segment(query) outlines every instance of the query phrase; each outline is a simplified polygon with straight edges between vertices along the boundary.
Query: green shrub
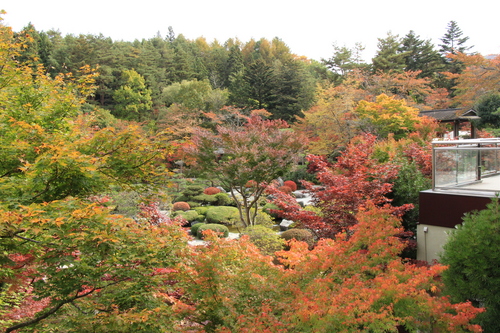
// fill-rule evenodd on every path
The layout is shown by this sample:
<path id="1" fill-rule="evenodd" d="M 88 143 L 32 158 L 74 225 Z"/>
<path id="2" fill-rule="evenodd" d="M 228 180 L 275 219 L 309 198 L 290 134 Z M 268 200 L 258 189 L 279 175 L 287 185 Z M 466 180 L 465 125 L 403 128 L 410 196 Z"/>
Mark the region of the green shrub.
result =
<path id="1" fill-rule="evenodd" d="M 191 233 L 191 235 L 195 236 L 196 237 L 197 237 L 197 233 L 199 228 L 206 223 L 203 222 L 198 222 L 194 224 L 193 223 L 190 229 Z"/>
<path id="2" fill-rule="evenodd" d="M 200 215 L 194 210 L 189 210 L 187 211 L 176 211 L 172 213 L 172 217 L 180 216 L 182 217 L 189 222 L 191 222 L 197 220 Z"/>
<path id="3" fill-rule="evenodd" d="M 181 202 L 176 202 L 173 204 L 172 211 L 187 211 L 191 209 L 190 205 L 186 202 L 180 201 Z"/>
<path id="4" fill-rule="evenodd" d="M 240 220 L 239 212 L 236 207 L 224 206 L 213 206 L 208 209 L 206 216 L 207 223 L 230 224 L 234 224 L 235 222 Z"/>
<path id="5" fill-rule="evenodd" d="M 187 186 L 187 188 L 182 192 L 184 196 L 189 197 L 193 197 L 199 195 L 203 193 L 204 187 L 199 185 L 189 185 L 191 186 Z"/>
<path id="6" fill-rule="evenodd" d="M 182 195 L 178 195 L 173 198 L 173 202 L 187 202 L 191 199 L 189 197 Z"/>
<path id="7" fill-rule="evenodd" d="M 193 209 L 200 206 L 202 205 L 198 202 L 192 201 L 188 201 L 188 203 L 191 207 Z"/>
<path id="8" fill-rule="evenodd" d="M 487 310 L 478 315 L 474 322 L 481 325 L 485 332 L 500 332 L 500 297 L 500 268 L 499 264 L 500 242 L 500 203 L 498 198 L 494 198 L 484 210 L 467 213 L 463 219 L 463 223 L 450 230 L 448 240 L 444 246 L 440 261 L 449 267 L 442 274 L 442 279 L 445 285 L 445 293 L 450 295 L 453 302 L 471 301 L 474 306 L 483 307 Z"/>
<path id="9" fill-rule="evenodd" d="M 286 179 L 294 181 L 296 184 L 300 184 L 300 181 L 303 180 L 314 183 L 317 183 L 318 181 L 315 174 L 307 172 L 307 166 L 305 165 L 300 165 L 293 168 L 295 169 L 291 171 L 284 175 L 283 178 Z"/>
<path id="10" fill-rule="evenodd" d="M 290 229 L 286 231 L 285 231 L 281 234 L 281 238 L 282 238 L 287 241 L 293 239 L 300 241 L 306 242 L 310 247 L 315 244 L 314 243 L 314 237 L 312 233 L 309 230 L 305 229 Z"/>
<path id="11" fill-rule="evenodd" d="M 217 199 L 216 205 L 221 206 L 226 206 L 233 205 L 234 203 L 232 199 L 227 193 L 221 193 L 223 192 L 215 194 L 215 196 Z"/>
<path id="12" fill-rule="evenodd" d="M 272 203 L 267 203 L 263 206 L 262 210 L 266 213 L 273 217 L 278 217 L 277 214 L 271 212 L 271 210 L 279 210 L 279 207 L 276 205 Z"/>
<path id="13" fill-rule="evenodd" d="M 203 232 L 206 230 L 212 230 L 218 233 L 219 233 L 219 237 L 224 238 L 228 237 L 229 233 L 229 231 L 227 227 L 223 225 L 219 224 L 204 224 L 198 228 L 197 232 L 197 236 L 201 239 L 203 239 Z"/>
<path id="14" fill-rule="evenodd" d="M 251 242 L 259 248 L 263 254 L 269 255 L 273 255 L 277 251 L 279 251 L 283 249 L 285 241 L 274 231 L 268 228 L 261 225 L 256 225 L 245 228 L 242 234 L 244 235 L 248 235 Z"/>
<path id="15" fill-rule="evenodd" d="M 269 214 L 261 210 L 259 210 L 255 218 L 255 225 L 266 226 L 264 227 L 271 228 L 275 223 L 275 221 L 273 217 Z"/>
<path id="16" fill-rule="evenodd" d="M 210 207 L 211 206 L 198 206 L 200 207 L 195 207 L 194 210 L 197 211 L 198 214 L 203 215 L 205 216 L 207 212 Z"/>
<path id="17" fill-rule="evenodd" d="M 218 200 L 216 196 L 215 195 L 211 195 L 205 194 L 202 193 L 202 194 L 192 197 L 192 200 L 199 202 L 203 204 L 213 204 L 217 202 Z"/>

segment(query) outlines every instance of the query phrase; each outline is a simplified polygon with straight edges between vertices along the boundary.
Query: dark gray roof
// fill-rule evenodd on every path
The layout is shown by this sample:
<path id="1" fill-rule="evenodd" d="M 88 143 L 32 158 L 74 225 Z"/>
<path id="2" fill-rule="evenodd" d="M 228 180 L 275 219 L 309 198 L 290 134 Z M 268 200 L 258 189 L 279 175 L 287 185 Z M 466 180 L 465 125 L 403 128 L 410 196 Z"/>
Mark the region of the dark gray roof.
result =
<path id="1" fill-rule="evenodd" d="M 419 116 L 425 116 L 436 119 L 440 122 L 451 122 L 459 120 L 464 120 L 479 119 L 477 112 L 473 109 L 461 108 L 453 108 L 449 109 L 443 109 L 424 111 L 420 111 Z"/>

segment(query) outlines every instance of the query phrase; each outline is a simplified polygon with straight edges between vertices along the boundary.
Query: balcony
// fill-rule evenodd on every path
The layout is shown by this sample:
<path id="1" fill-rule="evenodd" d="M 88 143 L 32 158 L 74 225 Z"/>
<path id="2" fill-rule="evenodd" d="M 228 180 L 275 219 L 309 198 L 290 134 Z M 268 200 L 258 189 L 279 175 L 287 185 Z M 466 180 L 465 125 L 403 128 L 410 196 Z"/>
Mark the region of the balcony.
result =
<path id="1" fill-rule="evenodd" d="M 458 193 L 476 192 L 485 195 L 493 195 L 500 191 L 500 138 L 489 138 L 487 139 L 453 140 L 454 141 L 433 141 L 433 162 L 433 191 L 450 191 Z"/>
<path id="2" fill-rule="evenodd" d="M 432 189 L 420 192 L 419 205 L 419 224 L 417 228 L 417 259 L 429 261 L 439 260 L 439 254 L 442 250 L 442 245 L 446 243 L 449 230 L 462 222 L 464 215 L 472 211 L 484 209 L 491 199 L 500 193 L 500 138 L 491 138 L 487 139 L 478 139 L 443 141 L 432 141 L 433 151 L 433 180 Z"/>

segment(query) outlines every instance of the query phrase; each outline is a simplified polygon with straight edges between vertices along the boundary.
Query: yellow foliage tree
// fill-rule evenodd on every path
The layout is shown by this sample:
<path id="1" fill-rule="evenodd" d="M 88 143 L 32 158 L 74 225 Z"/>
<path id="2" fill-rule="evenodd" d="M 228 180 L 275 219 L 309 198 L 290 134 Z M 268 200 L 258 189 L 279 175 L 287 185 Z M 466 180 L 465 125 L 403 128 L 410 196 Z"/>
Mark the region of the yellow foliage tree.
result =
<path id="1" fill-rule="evenodd" d="M 414 131 L 416 124 L 420 123 L 420 119 L 418 109 L 408 106 L 405 100 L 395 98 L 382 94 L 377 97 L 375 102 L 360 101 L 357 106 L 355 112 L 362 122 L 360 124 L 364 131 L 375 133 L 380 137 L 386 138 L 391 134 L 397 139 L 404 137 L 410 132 Z"/>

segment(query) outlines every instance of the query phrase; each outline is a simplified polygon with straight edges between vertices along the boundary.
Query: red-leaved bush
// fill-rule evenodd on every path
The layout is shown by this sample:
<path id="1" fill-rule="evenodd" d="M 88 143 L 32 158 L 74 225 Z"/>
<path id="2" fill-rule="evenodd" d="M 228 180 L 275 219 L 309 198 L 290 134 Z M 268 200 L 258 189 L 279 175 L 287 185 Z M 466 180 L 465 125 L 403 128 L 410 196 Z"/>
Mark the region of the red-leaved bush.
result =
<path id="1" fill-rule="evenodd" d="M 291 190 L 293 189 L 288 186 L 284 185 L 284 186 L 279 187 L 279 190 L 284 193 L 289 194 L 290 194 L 294 191 Z"/>
<path id="2" fill-rule="evenodd" d="M 222 191 L 218 188 L 214 187 L 209 187 L 204 190 L 204 194 L 210 195 L 214 195 L 219 193 Z"/>
<path id="3" fill-rule="evenodd" d="M 181 202 L 181 201 L 173 204 L 173 206 L 172 210 L 174 211 L 183 210 L 181 211 L 186 211 L 190 210 L 190 205 L 186 202 Z"/>
<path id="4" fill-rule="evenodd" d="M 297 185 L 294 181 L 290 180 L 288 180 L 284 182 L 284 186 L 286 186 L 290 187 L 292 191 L 296 191 L 297 189 Z"/>

